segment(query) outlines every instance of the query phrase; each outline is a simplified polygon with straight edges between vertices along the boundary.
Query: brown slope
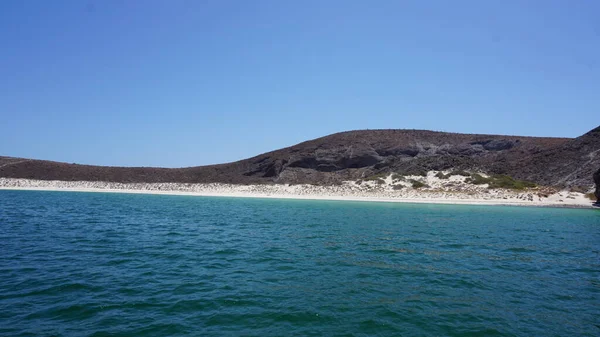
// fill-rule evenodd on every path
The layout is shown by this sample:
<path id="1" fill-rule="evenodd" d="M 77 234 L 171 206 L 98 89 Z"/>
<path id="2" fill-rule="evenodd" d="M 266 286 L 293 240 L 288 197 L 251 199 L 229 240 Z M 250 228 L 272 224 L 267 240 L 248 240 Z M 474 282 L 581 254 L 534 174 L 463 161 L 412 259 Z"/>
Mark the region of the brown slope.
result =
<path id="1" fill-rule="evenodd" d="M 170 182 L 188 183 L 217 182 L 239 183 L 239 181 L 233 178 L 241 175 L 236 168 L 236 163 L 231 164 L 184 168 L 123 167 L 118 167 L 83 165 L 40 160 L 0 157 L 0 177 L 49 180 L 76 181 L 99 181 L 129 183 L 147 183 Z"/>
<path id="2" fill-rule="evenodd" d="M 526 161 L 520 162 L 514 162 L 514 166 L 513 170 L 517 176 L 547 185 L 586 189 L 590 188 L 593 184 L 592 174 L 600 168 L 600 125 L 594 129 L 583 135 L 567 142 L 560 146 L 549 149 L 533 156 Z"/>
<path id="3" fill-rule="evenodd" d="M 362 130 L 338 133 L 316 139 L 240 161 L 226 164 L 174 169 L 139 167 L 135 168 L 80 165 L 47 161 L 0 157 L 0 177 L 76 181 L 145 182 L 169 182 L 192 183 L 222 182 L 231 183 L 304 183 L 329 184 L 382 172 L 414 173 L 425 170 L 461 169 L 510 174 L 514 176 L 521 176 L 522 167 L 515 164 L 526 162 L 531 158 L 568 145 L 573 139 L 490 135 L 460 134 L 418 130 Z M 536 182 L 549 181 L 542 171 L 526 165 L 529 170 L 527 176 Z"/>
<path id="4" fill-rule="evenodd" d="M 415 173 L 425 170 L 443 170 L 452 168 L 511 174 L 506 163 L 524 160 L 535 154 L 562 145 L 570 140 L 565 138 L 551 138 L 462 134 L 416 130 L 364 130 L 339 133 L 302 143 L 295 146 L 255 157 L 256 163 L 263 164 L 252 174 L 257 175 L 264 174 L 275 177 L 277 182 L 332 183 L 347 179 L 356 179 L 376 173 L 389 172 Z"/>

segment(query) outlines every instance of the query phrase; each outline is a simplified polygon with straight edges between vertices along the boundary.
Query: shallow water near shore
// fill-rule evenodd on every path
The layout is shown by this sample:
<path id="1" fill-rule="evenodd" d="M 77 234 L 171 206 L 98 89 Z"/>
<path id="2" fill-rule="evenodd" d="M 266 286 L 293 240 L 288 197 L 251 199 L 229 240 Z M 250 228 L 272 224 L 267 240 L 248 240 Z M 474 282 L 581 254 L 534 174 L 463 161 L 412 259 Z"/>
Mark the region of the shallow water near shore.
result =
<path id="1" fill-rule="evenodd" d="M 600 210 L 515 207 L 321 201 L 33 191 L 0 191 L 0 335 L 15 336 L 284 336 L 599 336 L 600 330 Z"/>

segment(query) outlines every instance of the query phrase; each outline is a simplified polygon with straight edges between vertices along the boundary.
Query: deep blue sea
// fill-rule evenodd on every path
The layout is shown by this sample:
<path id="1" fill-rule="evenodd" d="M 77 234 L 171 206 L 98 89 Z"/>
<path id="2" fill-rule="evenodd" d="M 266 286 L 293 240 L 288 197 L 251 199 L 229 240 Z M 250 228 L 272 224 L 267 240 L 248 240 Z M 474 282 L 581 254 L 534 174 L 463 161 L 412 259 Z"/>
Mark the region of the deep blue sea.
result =
<path id="1" fill-rule="evenodd" d="M 600 336 L 600 210 L 347 202 L 66 192 L 0 191 L 0 336 Z"/>

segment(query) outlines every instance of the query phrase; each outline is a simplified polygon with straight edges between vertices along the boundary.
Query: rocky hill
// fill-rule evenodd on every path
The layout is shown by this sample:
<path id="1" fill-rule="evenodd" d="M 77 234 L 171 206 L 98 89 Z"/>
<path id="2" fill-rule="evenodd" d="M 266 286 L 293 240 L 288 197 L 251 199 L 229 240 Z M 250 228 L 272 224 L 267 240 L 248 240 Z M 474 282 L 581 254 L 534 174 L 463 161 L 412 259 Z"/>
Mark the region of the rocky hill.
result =
<path id="1" fill-rule="evenodd" d="M 543 185 L 589 189 L 593 184 L 592 173 L 600 167 L 600 127 L 598 127 L 577 139 L 463 134 L 416 130 L 366 130 L 343 132 L 312 140 L 240 161 L 225 164 L 174 169 L 141 167 L 113 167 L 82 165 L 7 157 L 0 157 L 0 177 L 72 181 L 141 182 L 209 183 L 214 182 L 241 184 L 270 183 L 283 183 L 336 184 L 345 180 L 355 180 L 382 173 L 416 174 L 431 170 L 463 170 L 497 174 L 506 174 L 519 179 L 529 180 Z"/>
<path id="2" fill-rule="evenodd" d="M 520 162 L 514 162 L 510 170 L 514 175 L 524 179 L 535 181 L 540 184 L 573 187 L 581 186 L 584 187 L 593 184 L 592 174 L 600 168 L 600 126 L 581 136 L 571 140 L 561 145 L 536 154 L 527 160 Z"/>

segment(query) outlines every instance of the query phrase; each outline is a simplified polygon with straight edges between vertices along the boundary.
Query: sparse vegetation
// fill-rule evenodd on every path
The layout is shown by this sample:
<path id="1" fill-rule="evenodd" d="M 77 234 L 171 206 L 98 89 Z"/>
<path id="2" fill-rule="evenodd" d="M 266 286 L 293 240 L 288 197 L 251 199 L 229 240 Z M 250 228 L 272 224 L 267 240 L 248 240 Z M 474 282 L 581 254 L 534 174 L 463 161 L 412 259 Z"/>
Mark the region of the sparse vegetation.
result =
<path id="1" fill-rule="evenodd" d="M 418 171 L 415 173 L 413 175 L 425 177 L 427 176 L 427 171 L 421 170 L 419 171 Z"/>
<path id="2" fill-rule="evenodd" d="M 597 199 L 594 193 L 586 193 L 585 196 L 586 197 L 591 200 L 594 201 L 598 200 Z"/>
<path id="3" fill-rule="evenodd" d="M 467 177 L 471 176 L 471 174 L 470 173 L 463 170 L 455 170 L 449 173 L 450 177 L 451 176 L 457 175 Z"/>
<path id="4" fill-rule="evenodd" d="M 364 178 L 363 181 L 370 181 L 375 182 L 375 183 L 380 185 L 385 183 L 384 177 L 385 178 L 389 174 L 385 173 L 380 173 L 378 174 L 377 174 Z"/>
<path id="5" fill-rule="evenodd" d="M 400 190 L 404 188 L 404 186 L 402 185 L 394 185 L 393 188 L 395 190 Z"/>
<path id="6" fill-rule="evenodd" d="M 420 181 L 412 179 L 409 180 L 413 188 L 418 188 L 429 187 L 428 185 Z"/>
<path id="7" fill-rule="evenodd" d="M 527 181 L 517 180 L 507 175 L 494 175 L 487 177 L 481 175 L 476 173 L 472 173 L 470 177 L 465 180 L 465 182 L 475 184 L 475 185 L 488 184 L 488 188 L 492 189 L 495 188 L 499 188 L 521 190 L 527 188 L 537 187 L 535 183 Z"/>
<path id="8" fill-rule="evenodd" d="M 489 188 L 500 188 L 515 189 L 519 189 L 532 188 L 537 186 L 535 183 L 527 181 L 517 180 L 509 176 L 505 175 L 497 175 L 490 177 L 493 180 L 489 184 Z"/>
<path id="9" fill-rule="evenodd" d="M 589 187 L 579 186 L 572 186 L 568 191 L 575 192 L 586 194 L 589 189 Z"/>
<path id="10" fill-rule="evenodd" d="M 396 173 L 403 176 L 411 176 L 426 177 L 428 173 L 428 171 L 424 169 L 418 168 L 410 168 L 412 169 L 403 170 L 399 172 Z"/>
<path id="11" fill-rule="evenodd" d="M 455 170 L 445 174 L 440 171 L 435 176 L 440 179 L 447 179 L 452 176 L 459 176 L 470 177 L 471 175 L 470 173 L 462 170 Z"/>
<path id="12" fill-rule="evenodd" d="M 397 180 L 404 181 L 405 179 L 404 175 L 402 175 L 398 173 L 394 173 L 393 172 L 392 177 L 393 180 Z"/>
<path id="13" fill-rule="evenodd" d="M 470 177 L 465 180 L 467 183 L 471 183 L 477 185 L 483 184 L 487 184 L 491 183 L 492 180 L 490 176 L 490 178 L 486 178 L 481 175 L 477 173 L 474 173 L 470 175 Z"/>
<path id="14" fill-rule="evenodd" d="M 386 177 L 387 177 L 388 174 L 386 173 L 381 173 L 377 174 L 370 176 L 366 178 L 363 179 L 366 181 L 375 181 L 380 180 Z"/>

